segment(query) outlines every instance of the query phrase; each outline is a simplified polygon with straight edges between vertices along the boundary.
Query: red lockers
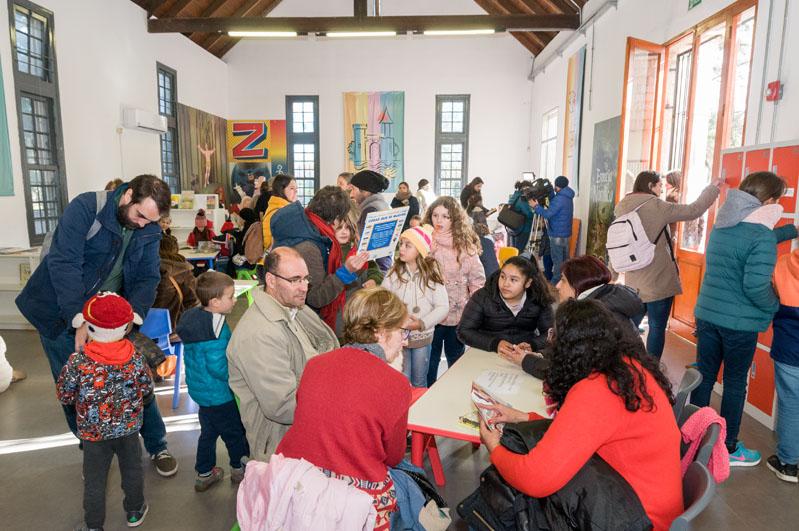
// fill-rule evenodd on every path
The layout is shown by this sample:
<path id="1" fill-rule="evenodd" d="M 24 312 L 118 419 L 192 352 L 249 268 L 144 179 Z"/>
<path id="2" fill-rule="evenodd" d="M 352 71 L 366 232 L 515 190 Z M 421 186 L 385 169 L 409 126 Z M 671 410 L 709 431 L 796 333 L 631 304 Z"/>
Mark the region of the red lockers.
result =
<path id="1" fill-rule="evenodd" d="M 796 202 L 797 186 L 799 183 L 799 146 L 785 146 L 774 148 L 772 156 L 771 170 L 778 175 L 786 180 L 788 187 L 786 194 L 780 201 L 784 208 L 784 213 L 792 213 L 796 211 Z"/>
<path id="2" fill-rule="evenodd" d="M 740 184 L 742 177 L 744 156 L 743 152 L 738 151 L 736 152 L 723 153 L 721 161 L 721 168 L 722 176 L 725 180 L 725 184 L 722 188 L 718 204 L 722 204 L 726 199 L 727 190 L 737 188 Z"/>
<path id="3" fill-rule="evenodd" d="M 763 149 L 759 149 L 747 151 L 745 155 L 744 170 L 743 175 L 745 176 L 751 173 L 759 171 L 769 171 L 770 167 L 769 163 L 771 152 L 771 148 L 767 148 Z"/>

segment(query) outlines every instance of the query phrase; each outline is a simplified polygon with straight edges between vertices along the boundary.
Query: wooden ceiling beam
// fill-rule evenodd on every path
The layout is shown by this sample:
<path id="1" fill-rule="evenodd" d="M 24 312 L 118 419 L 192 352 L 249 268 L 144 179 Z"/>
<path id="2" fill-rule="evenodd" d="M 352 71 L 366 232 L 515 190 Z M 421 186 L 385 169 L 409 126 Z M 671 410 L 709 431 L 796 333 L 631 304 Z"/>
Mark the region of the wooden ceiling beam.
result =
<path id="1" fill-rule="evenodd" d="M 530 51 L 535 54 L 539 53 L 547 44 L 535 32 L 511 32 L 512 35 Z M 512 14 L 517 6 L 513 6 L 513 0 L 476 0 L 478 4 L 489 13 L 503 13 Z"/>
<path id="2" fill-rule="evenodd" d="M 209 18 L 204 20 L 219 20 L 223 19 L 230 20 L 245 20 L 250 19 L 255 20 L 259 20 L 266 16 L 275 7 L 280 3 L 280 0 L 248 0 L 234 13 L 233 17 L 224 17 L 216 19 Z M 212 48 L 228 37 L 226 31 L 205 30 L 206 33 L 212 33 L 200 45 L 213 54 Z M 255 14 L 259 16 L 252 16 Z"/>
<path id="3" fill-rule="evenodd" d="M 159 18 L 169 18 L 176 17 L 180 17 L 185 8 L 189 6 L 194 0 L 177 0 L 166 13 L 161 14 Z"/>
<path id="4" fill-rule="evenodd" d="M 530 53 L 534 55 L 538 55 L 543 48 L 534 38 L 535 33 L 529 32 L 511 32 L 510 34 L 524 46 Z"/>
<path id="5" fill-rule="evenodd" d="M 310 33 L 340 31 L 369 31 L 384 30 L 400 32 L 409 32 L 442 29 L 461 30 L 491 28 L 510 31 L 573 30 L 579 26 L 580 22 L 578 15 L 458 15 L 436 16 L 397 16 L 357 18 L 353 17 L 316 17 L 312 18 L 286 17 L 253 17 L 243 16 L 206 18 L 196 17 L 152 19 L 148 20 L 148 32 L 153 33 L 181 33 L 204 32 L 209 33 L 235 31 L 295 31 L 299 33 Z"/>

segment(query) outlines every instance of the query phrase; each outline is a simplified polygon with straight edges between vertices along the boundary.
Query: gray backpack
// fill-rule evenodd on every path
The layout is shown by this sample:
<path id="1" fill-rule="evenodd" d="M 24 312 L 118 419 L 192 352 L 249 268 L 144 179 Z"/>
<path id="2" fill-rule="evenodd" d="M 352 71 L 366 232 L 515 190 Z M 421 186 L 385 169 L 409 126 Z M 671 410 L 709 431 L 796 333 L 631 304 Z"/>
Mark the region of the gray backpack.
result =
<path id="1" fill-rule="evenodd" d="M 95 219 L 85 237 L 85 241 L 87 241 L 94 237 L 100 230 L 102 226 L 101 222 L 97 218 L 97 217 L 106 204 L 109 193 L 108 191 L 96 191 L 96 206 Z M 49 252 L 52 243 L 53 235 L 56 229 L 54 228 L 45 234 L 41 248 L 40 257 L 40 261 L 44 259 Z"/>

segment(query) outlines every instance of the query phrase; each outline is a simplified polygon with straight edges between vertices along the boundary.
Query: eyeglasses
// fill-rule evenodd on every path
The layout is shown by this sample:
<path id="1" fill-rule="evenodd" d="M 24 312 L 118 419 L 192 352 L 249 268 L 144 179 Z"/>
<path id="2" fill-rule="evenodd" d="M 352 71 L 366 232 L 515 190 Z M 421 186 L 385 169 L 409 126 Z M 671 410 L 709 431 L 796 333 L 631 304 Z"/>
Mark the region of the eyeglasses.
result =
<path id="1" fill-rule="evenodd" d="M 298 277 L 300 276 L 288 278 L 273 272 L 268 272 L 271 274 L 278 278 L 279 278 L 288 282 L 293 286 L 296 286 L 303 283 L 307 285 L 311 283 L 311 276 Z"/>

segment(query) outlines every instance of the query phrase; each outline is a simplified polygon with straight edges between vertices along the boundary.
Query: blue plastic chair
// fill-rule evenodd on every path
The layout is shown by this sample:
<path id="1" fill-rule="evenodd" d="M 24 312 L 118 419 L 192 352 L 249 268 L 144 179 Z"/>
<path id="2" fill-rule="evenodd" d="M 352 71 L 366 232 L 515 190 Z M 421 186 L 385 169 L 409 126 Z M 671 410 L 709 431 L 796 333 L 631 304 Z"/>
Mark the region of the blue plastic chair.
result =
<path id="1" fill-rule="evenodd" d="M 172 332 L 172 326 L 168 310 L 159 308 L 151 308 L 148 312 L 146 317 L 140 328 L 140 332 L 154 341 L 166 355 L 176 355 L 176 361 L 173 396 L 172 403 L 172 409 L 177 409 L 180 402 L 180 383 L 182 363 L 182 342 L 173 343 L 169 340 Z"/>

